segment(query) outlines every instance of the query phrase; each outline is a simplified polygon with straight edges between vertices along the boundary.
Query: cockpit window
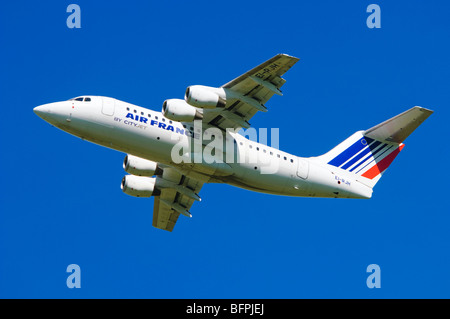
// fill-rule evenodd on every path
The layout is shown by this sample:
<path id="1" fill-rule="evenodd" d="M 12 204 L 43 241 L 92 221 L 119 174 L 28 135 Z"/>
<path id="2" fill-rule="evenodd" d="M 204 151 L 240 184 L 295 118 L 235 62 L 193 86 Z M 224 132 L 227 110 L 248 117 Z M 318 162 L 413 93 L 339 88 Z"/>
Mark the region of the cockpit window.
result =
<path id="1" fill-rule="evenodd" d="M 81 101 L 90 102 L 91 100 L 91 98 L 89 97 L 75 97 L 77 98 L 72 98 L 68 100 L 71 101 Z"/>

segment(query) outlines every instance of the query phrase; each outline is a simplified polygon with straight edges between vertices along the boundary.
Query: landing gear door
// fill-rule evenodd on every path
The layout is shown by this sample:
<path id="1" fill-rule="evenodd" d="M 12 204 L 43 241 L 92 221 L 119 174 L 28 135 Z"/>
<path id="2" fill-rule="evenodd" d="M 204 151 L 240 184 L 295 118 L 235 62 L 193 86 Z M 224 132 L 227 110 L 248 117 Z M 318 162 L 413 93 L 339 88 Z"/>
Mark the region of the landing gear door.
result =
<path id="1" fill-rule="evenodd" d="M 299 158 L 298 159 L 297 176 L 303 179 L 307 179 L 308 178 L 309 170 L 309 162 L 303 159 Z"/>
<path id="2" fill-rule="evenodd" d="M 102 113 L 105 115 L 111 116 L 114 114 L 115 104 L 115 100 L 111 98 L 102 98 Z"/>

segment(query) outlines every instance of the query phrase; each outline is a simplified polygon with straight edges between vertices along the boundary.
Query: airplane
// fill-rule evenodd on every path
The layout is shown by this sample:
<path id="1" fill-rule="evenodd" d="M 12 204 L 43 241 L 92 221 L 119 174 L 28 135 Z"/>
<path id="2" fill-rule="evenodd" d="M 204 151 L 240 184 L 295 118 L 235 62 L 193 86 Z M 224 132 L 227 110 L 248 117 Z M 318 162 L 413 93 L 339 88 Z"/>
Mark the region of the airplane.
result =
<path id="1" fill-rule="evenodd" d="M 353 198 L 367 199 L 371 197 L 375 185 L 404 146 L 403 141 L 434 112 L 418 105 L 371 128 L 356 132 L 323 155 L 306 158 L 296 156 L 247 138 L 242 132 L 252 128 L 249 121 L 257 112 L 267 112 L 266 102 L 274 95 L 282 95 L 281 88 L 286 81 L 282 76 L 300 59 L 284 54 L 279 54 L 218 88 L 199 85 L 188 86 L 184 99 L 168 99 L 163 102 L 162 113 L 112 98 L 100 96 L 80 96 L 69 100 L 41 105 L 34 108 L 35 113 L 50 124 L 79 138 L 125 153 L 123 168 L 128 174 L 122 179 L 121 186 L 124 193 L 136 197 L 154 197 L 153 219 L 152 226 L 172 232 L 180 214 L 191 218 L 190 209 L 194 202 L 201 200 L 199 193 L 204 183 L 226 183 L 236 187 L 258 192 L 279 195 L 304 197 Z M 204 138 L 207 132 L 211 132 L 215 139 Z M 217 142 L 212 146 L 205 141 Z"/>

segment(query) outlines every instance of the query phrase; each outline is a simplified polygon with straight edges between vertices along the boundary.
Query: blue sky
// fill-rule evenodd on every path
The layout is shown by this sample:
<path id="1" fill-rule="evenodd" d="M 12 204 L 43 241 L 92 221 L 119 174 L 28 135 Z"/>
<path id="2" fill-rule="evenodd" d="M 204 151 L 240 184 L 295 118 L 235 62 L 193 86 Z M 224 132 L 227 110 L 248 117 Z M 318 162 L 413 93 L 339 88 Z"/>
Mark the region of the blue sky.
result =
<path id="1" fill-rule="evenodd" d="M 0 298 L 450 298 L 450 249 L 447 159 L 450 155 L 445 143 L 448 133 L 450 89 L 449 2 L 377 1 L 381 9 L 381 29 L 369 29 L 366 24 L 368 1 L 191 1 L 187 2 L 113 1 L 10 1 L 2 4 L 0 15 L 0 69 L 2 177 L 0 199 Z M 302 59 L 285 75 L 284 97 L 275 96 L 267 104 L 269 112 L 256 115 L 251 122 L 255 128 L 280 128 L 280 149 L 301 156 L 321 155 L 356 131 L 370 127 L 418 104 L 436 112 L 405 141 L 406 146 L 377 185 L 371 200 L 347 200 L 280 197 L 255 193 L 225 185 L 206 185 L 201 192 L 203 201 L 192 206 L 193 219 L 181 216 L 172 234 L 151 227 L 153 199 L 137 199 L 123 194 L 119 186 L 124 173 L 122 166 L 124 154 L 88 143 L 50 126 L 31 112 L 34 106 L 86 94 L 109 96 L 158 111 L 166 98 L 182 98 L 186 87 L 195 84 L 220 86 L 278 53 L 286 53 Z M 66 285 L 66 266 L 77 263 L 81 269 L 81 289 L 70 289 Z M 67 6 L 73 2 L 81 7 L 81 29 L 66 28 Z M 366 266 L 377 263 L 381 269 L 381 289 L 368 289 Z"/>

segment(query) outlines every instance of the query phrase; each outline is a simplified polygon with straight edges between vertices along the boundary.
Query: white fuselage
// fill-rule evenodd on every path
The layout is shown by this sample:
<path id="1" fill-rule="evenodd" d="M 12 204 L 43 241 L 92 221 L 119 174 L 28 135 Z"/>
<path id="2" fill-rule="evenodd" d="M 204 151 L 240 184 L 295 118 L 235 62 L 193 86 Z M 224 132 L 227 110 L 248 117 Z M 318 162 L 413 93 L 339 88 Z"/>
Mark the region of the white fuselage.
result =
<path id="1" fill-rule="evenodd" d="M 182 123 L 166 119 L 161 112 L 157 112 L 108 97 L 90 96 L 91 101 L 85 102 L 71 100 L 47 104 L 35 108 L 36 113 L 51 124 L 71 134 L 100 145 L 175 168 L 184 174 L 205 182 L 224 183 L 254 191 L 279 195 L 296 196 L 354 198 L 371 198 L 372 189 L 354 180 L 343 171 L 338 168 L 315 161 L 314 158 L 301 158 L 259 143 L 251 141 L 233 130 L 224 136 L 223 161 L 210 161 L 208 144 L 214 139 L 207 140 L 203 134 L 209 127 L 204 127 L 197 133 L 193 123 Z M 184 159 L 181 163 L 173 157 L 174 147 L 181 151 L 176 153 Z M 203 146 L 196 150 L 195 140 Z M 190 163 L 185 161 L 190 158 Z M 343 180 L 348 182 L 337 182 Z"/>

